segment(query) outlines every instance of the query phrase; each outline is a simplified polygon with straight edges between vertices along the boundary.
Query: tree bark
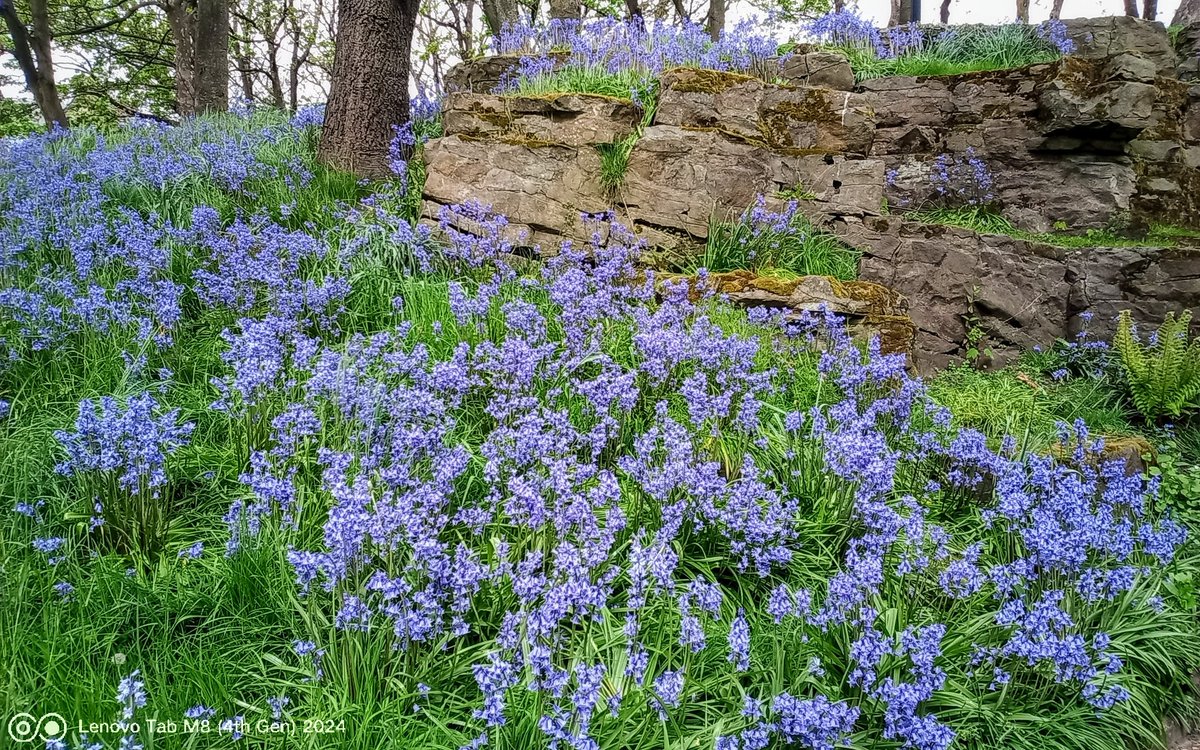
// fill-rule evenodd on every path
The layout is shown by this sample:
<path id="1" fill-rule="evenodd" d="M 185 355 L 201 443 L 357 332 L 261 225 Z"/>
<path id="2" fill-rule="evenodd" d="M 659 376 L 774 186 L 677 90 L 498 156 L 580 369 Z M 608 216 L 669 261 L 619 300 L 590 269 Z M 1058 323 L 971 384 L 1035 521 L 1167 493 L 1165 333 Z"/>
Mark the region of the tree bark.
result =
<path id="1" fill-rule="evenodd" d="M 195 31 L 196 100 L 198 113 L 227 111 L 229 107 L 229 9 L 228 0 L 197 0 Z"/>
<path id="2" fill-rule="evenodd" d="M 12 51 L 25 80 L 26 85 L 34 99 L 49 130 L 56 125 L 68 128 L 69 124 L 55 81 L 47 4 L 45 0 L 30 0 L 32 34 L 17 14 L 11 0 L 0 0 L 0 14 L 4 17 L 13 45 Z"/>
<path id="3" fill-rule="evenodd" d="M 725 25 L 726 11 L 726 6 L 727 0 L 710 0 L 705 22 L 705 28 L 710 37 L 713 41 L 717 41 L 720 37 Z"/>
<path id="4" fill-rule="evenodd" d="M 1060 19 L 1064 3 L 1065 0 L 1053 0 L 1050 16 L 1051 19 Z"/>
<path id="5" fill-rule="evenodd" d="M 1157 19 L 1158 6 L 1157 0 L 1143 0 L 1142 19 L 1153 21 Z"/>
<path id="6" fill-rule="evenodd" d="M 889 28 L 901 25 L 902 5 L 902 0 L 890 0 L 890 12 L 888 24 Z"/>
<path id="7" fill-rule="evenodd" d="M 1172 25 L 1186 25 L 1194 23 L 1200 23 L 1200 0 L 1181 0 L 1172 20 Z"/>
<path id="8" fill-rule="evenodd" d="M 176 110 L 180 117 L 194 115 L 197 111 L 195 55 L 194 44 L 195 32 L 195 0 L 168 0 L 163 7 L 175 47 L 174 66 L 175 70 Z"/>
<path id="9" fill-rule="evenodd" d="M 483 0 L 482 5 L 485 21 L 491 34 L 498 37 L 506 25 L 514 24 L 519 20 L 516 0 Z"/>
<path id="10" fill-rule="evenodd" d="M 325 164 L 366 177 L 381 178 L 389 176 L 389 145 L 393 138 L 392 126 L 406 123 L 410 117 L 408 82 L 412 39 L 420 0 L 338 0 L 339 17 L 330 95 L 321 136 L 319 158 Z"/>
<path id="11" fill-rule="evenodd" d="M 581 18 L 580 4 L 579 0 L 549 0 L 549 19 L 576 20 Z"/>
<path id="12" fill-rule="evenodd" d="M 942 2 L 939 11 L 939 19 L 941 24 L 945 25 L 949 23 L 950 15 L 950 8 L 952 0 L 942 0 Z"/>
<path id="13" fill-rule="evenodd" d="M 643 12 L 641 8 L 639 0 L 625 0 L 625 4 L 627 13 L 627 18 L 631 20 L 643 17 Z M 840 2 L 843 0 L 838 0 L 836 1 Z"/>
<path id="14" fill-rule="evenodd" d="M 839 13 L 844 11 L 845 7 L 845 0 L 834 0 L 833 7 L 834 11 Z"/>
<path id="15" fill-rule="evenodd" d="M 1016 0 L 1016 18 L 1019 23 L 1029 23 L 1030 13 L 1030 0 Z"/>
<path id="16" fill-rule="evenodd" d="M 1137 4 L 1137 0 L 1124 0 L 1125 15 L 1137 18 L 1139 15 Z"/>

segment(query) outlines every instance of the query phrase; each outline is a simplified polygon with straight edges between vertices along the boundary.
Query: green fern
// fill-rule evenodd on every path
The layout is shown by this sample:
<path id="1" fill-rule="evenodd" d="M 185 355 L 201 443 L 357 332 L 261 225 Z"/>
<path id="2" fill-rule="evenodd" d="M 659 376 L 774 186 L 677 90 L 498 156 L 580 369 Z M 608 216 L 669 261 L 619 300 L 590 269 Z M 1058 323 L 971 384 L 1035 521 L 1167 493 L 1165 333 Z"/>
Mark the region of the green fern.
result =
<path id="1" fill-rule="evenodd" d="M 1189 342 L 1188 335 L 1191 313 L 1186 311 L 1177 317 L 1172 313 L 1168 313 L 1161 327 L 1147 344 L 1136 335 L 1129 311 L 1121 311 L 1113 346 L 1120 357 L 1135 407 L 1149 420 L 1165 417 L 1179 417 L 1185 409 L 1200 407 L 1200 337 Z"/>

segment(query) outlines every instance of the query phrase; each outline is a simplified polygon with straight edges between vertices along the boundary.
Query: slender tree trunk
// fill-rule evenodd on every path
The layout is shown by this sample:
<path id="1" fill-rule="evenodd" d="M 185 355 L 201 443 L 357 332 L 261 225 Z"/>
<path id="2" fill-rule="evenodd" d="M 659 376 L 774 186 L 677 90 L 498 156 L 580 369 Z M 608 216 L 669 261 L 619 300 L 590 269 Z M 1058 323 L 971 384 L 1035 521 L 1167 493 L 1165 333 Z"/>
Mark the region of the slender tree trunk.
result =
<path id="1" fill-rule="evenodd" d="M 1065 0 L 1053 0 L 1050 16 L 1051 19 L 1060 19 L 1064 3 Z"/>
<path id="2" fill-rule="evenodd" d="M 1158 5 L 1157 0 L 1144 0 L 1143 3 L 1142 19 L 1153 21 L 1157 19 Z"/>
<path id="3" fill-rule="evenodd" d="M 198 112 L 228 111 L 229 106 L 229 50 L 230 36 L 228 0 L 197 0 L 197 8 L 195 29 L 196 97 Z"/>
<path id="4" fill-rule="evenodd" d="M 1124 0 L 1125 15 L 1137 18 L 1139 15 L 1137 4 L 1137 0 Z"/>
<path id="5" fill-rule="evenodd" d="M 411 65 L 411 46 L 420 0 L 338 0 L 339 17 L 330 95 L 321 136 L 319 158 L 328 165 L 367 177 L 383 178 L 389 174 L 389 146 L 393 138 L 392 127 L 408 121 L 410 117 L 408 82 Z"/>
<path id="6" fill-rule="evenodd" d="M 195 52 L 194 46 L 195 32 L 195 0 L 167 0 L 164 9 L 175 47 L 174 67 L 177 111 L 180 116 L 194 115 L 197 111 Z"/>
<path id="7" fill-rule="evenodd" d="M 939 11 L 939 19 L 941 24 L 945 25 L 949 23 L 950 15 L 950 9 L 952 0 L 942 0 Z"/>
<path id="8" fill-rule="evenodd" d="M 549 0 L 549 15 L 550 19 L 577 20 L 581 18 L 580 0 Z"/>
<path id="9" fill-rule="evenodd" d="M 1186 25 L 1196 23 L 1200 23 L 1200 0 L 1181 0 L 1172 20 L 1172 25 Z"/>
<path id="10" fill-rule="evenodd" d="M 498 36 L 506 25 L 515 24 L 519 19 L 516 0 L 483 0 L 482 5 L 485 21 L 491 34 Z"/>
<path id="11" fill-rule="evenodd" d="M 845 0 L 834 0 L 833 7 L 834 11 L 839 13 L 845 11 Z"/>
<path id="12" fill-rule="evenodd" d="M 625 5 L 628 19 L 642 18 L 644 14 L 641 8 L 639 0 L 625 0 Z"/>
<path id="13" fill-rule="evenodd" d="M 705 27 L 711 39 L 715 41 L 719 39 L 725 25 L 726 11 L 727 0 L 710 0 L 705 22 Z"/>
<path id="14" fill-rule="evenodd" d="M 1016 0 L 1016 17 L 1018 22 L 1025 23 L 1029 23 L 1030 13 L 1030 0 Z"/>
<path id="15" fill-rule="evenodd" d="M 247 102 L 254 102 L 254 80 L 249 37 L 241 38 L 236 18 L 231 18 L 231 44 L 235 66 L 239 74 L 242 99 Z"/>
<path id="16" fill-rule="evenodd" d="M 0 12 L 3 16 L 12 41 L 12 52 L 21 70 L 27 87 L 34 99 L 49 130 L 55 126 L 68 127 L 69 123 L 59 95 L 54 76 L 48 13 L 45 0 L 31 0 L 30 7 L 33 26 L 32 34 L 19 17 L 11 0 L 0 0 Z"/>

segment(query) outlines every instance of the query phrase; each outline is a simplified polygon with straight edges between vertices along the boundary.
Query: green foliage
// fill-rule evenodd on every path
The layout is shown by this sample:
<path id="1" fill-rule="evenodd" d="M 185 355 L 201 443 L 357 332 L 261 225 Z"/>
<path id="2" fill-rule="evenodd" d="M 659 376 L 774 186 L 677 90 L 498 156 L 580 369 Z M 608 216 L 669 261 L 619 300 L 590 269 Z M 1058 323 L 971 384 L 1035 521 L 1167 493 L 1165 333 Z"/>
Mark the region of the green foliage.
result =
<path id="1" fill-rule="evenodd" d="M 517 78 L 513 93 L 540 95 L 562 93 L 583 93 L 603 95 L 616 98 L 640 100 L 645 93 L 656 89 L 656 82 L 644 72 L 639 70 L 621 70 L 613 72 L 601 67 L 567 66 L 542 75 Z"/>
<path id="2" fill-rule="evenodd" d="M 1172 313 L 1168 313 L 1162 325 L 1148 343 L 1144 343 L 1137 335 L 1128 310 L 1121 312 L 1113 346 L 1120 358 L 1135 407 L 1149 420 L 1181 416 L 1184 410 L 1200 407 L 1200 337 L 1189 341 L 1190 312 L 1186 311 L 1177 317 Z"/>
<path id="3" fill-rule="evenodd" d="M 1062 57 L 1053 45 L 1037 36 L 1033 27 L 1021 24 L 1007 24 L 1002 26 L 953 27 L 926 42 L 920 48 L 903 52 L 895 57 L 880 57 L 870 45 L 847 45 L 836 48 L 847 55 L 858 80 L 890 76 L 930 76 L 951 75 L 979 71 L 1008 69 L 1052 61 Z"/>
<path id="4" fill-rule="evenodd" d="M 42 124 L 35 105 L 26 102 L 10 99 L 0 99 L 0 138 L 9 137 L 20 137 L 32 134 L 41 129 Z"/>
<path id="5" fill-rule="evenodd" d="M 1070 233 L 1065 222 L 1055 222 L 1054 232 L 1031 232 L 1019 229 L 993 207 L 987 206 L 964 206 L 960 207 L 929 207 L 907 212 L 906 217 L 919 222 L 959 227 L 985 234 L 1001 234 L 1033 242 L 1038 242 L 1068 248 L 1111 247 L 1168 247 L 1200 237 L 1200 231 L 1167 225 L 1155 225 L 1141 238 L 1107 230 L 1089 229 L 1082 233 Z"/>
<path id="6" fill-rule="evenodd" d="M 638 96 L 638 100 L 643 108 L 642 118 L 637 128 L 627 137 L 611 144 L 601 144 L 596 146 L 600 159 L 600 181 L 605 192 L 612 200 L 617 198 L 627 170 L 630 156 L 645 128 L 651 124 L 657 107 L 658 89 L 657 82 L 653 82 L 645 87 Z"/>
<path id="7" fill-rule="evenodd" d="M 787 276 L 823 275 L 845 280 L 857 278 L 859 252 L 833 235 L 818 229 L 801 214 L 794 213 L 783 232 L 743 219 L 739 221 L 724 221 L 715 216 L 710 219 L 707 243 L 697 266 L 716 272 L 744 270 Z"/>
<path id="8" fill-rule="evenodd" d="M 1200 463 L 1196 463 L 1197 457 L 1193 455 L 1190 462 L 1182 456 L 1173 452 L 1164 452 L 1157 455 L 1154 465 L 1149 468 L 1149 475 L 1160 480 L 1159 501 L 1164 509 L 1170 509 L 1186 519 L 1194 525 L 1200 525 Z"/>

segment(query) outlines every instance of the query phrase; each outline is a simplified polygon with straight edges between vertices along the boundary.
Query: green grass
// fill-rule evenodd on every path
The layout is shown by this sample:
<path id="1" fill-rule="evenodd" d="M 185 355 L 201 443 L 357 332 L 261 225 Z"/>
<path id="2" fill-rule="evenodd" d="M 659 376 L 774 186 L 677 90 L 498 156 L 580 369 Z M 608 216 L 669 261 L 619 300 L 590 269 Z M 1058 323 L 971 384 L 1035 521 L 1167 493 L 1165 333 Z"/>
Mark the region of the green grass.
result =
<path id="1" fill-rule="evenodd" d="M 746 221 L 723 221 L 715 217 L 710 221 L 707 241 L 702 255 L 696 262 L 695 268 L 705 268 L 714 272 L 749 270 L 769 275 L 791 276 L 822 275 L 844 280 L 857 278 L 859 253 L 836 237 L 817 228 L 797 212 L 784 232 L 770 228 L 756 228 Z"/>
<path id="2" fill-rule="evenodd" d="M 3 718 L 28 709 L 57 710 L 70 721 L 111 718 L 117 681 L 140 668 L 151 700 L 140 716 L 177 720 L 197 703 L 219 708 L 218 720 L 239 712 L 252 722 L 269 717 L 266 699 L 287 694 L 293 717 L 330 720 L 333 732 L 270 739 L 254 732 L 242 744 L 252 748 L 452 749 L 471 741 L 479 727 L 469 718 L 477 695 L 470 669 L 488 647 L 492 633 L 478 632 L 443 651 L 441 642 L 404 652 L 393 649 L 390 627 L 347 633 L 332 626 L 338 591 L 300 596 L 285 549 L 318 547 L 328 503 L 315 457 L 297 459 L 305 512 L 299 530 L 268 529 L 234 556 L 221 554 L 227 535 L 221 515 L 248 490 L 239 482 L 254 428 L 209 408 L 218 395 L 212 380 L 226 375 L 221 332 L 235 322 L 231 313 L 190 304 L 175 343 L 139 372 L 121 357 L 133 333 L 86 334 L 51 353 L 33 354 L 0 374 L 0 397 L 13 401 L 13 411 L 0 425 L 0 498 L 42 500 L 42 524 L 14 513 L 0 514 L 0 661 L 4 668 Z M 760 604 L 781 579 L 820 591 L 861 526 L 852 511 L 854 488 L 824 470 L 817 441 L 799 439 L 782 429 L 784 414 L 837 400 L 836 386 L 818 376 L 819 353 L 781 340 L 776 330 L 752 324 L 744 313 L 712 300 L 704 308 L 720 331 L 757 342 L 748 357 L 776 383 L 765 403 L 761 442 L 720 424 L 700 444 L 697 461 L 716 461 L 730 477 L 749 454 L 779 477 L 783 493 L 803 500 L 797 528 L 803 542 L 788 567 L 767 578 L 736 570 L 700 532 L 678 542 L 684 574 L 724 583 L 723 623 L 744 607 L 754 636 L 749 676 L 732 676 L 725 656 L 725 624 L 705 620 L 711 646 L 695 655 L 679 643 L 679 613 L 670 599 L 646 615 L 641 633 L 655 669 L 665 663 L 688 665 L 689 710 L 666 721 L 632 699 L 615 718 L 598 711 L 593 728 L 604 749 L 712 748 L 717 735 L 740 730 L 743 692 L 819 689 L 862 704 L 870 715 L 851 738 L 853 748 L 881 749 L 879 707 L 846 684 L 854 638 L 847 628 L 776 627 Z M 947 684 L 924 705 L 960 732 L 957 746 L 970 750 L 1001 748 L 1113 750 L 1154 745 L 1162 712 L 1188 714 L 1188 677 L 1200 651 L 1190 572 L 1200 570 L 1194 555 L 1154 574 L 1125 597 L 1084 611 L 1111 635 L 1127 665 L 1130 706 L 1098 717 L 1043 675 L 1032 675 L 1006 692 L 987 691 L 961 668 L 974 645 L 998 646 L 991 609 L 979 603 L 956 603 L 904 577 L 892 577 L 878 596 L 879 627 L 890 637 L 931 618 L 946 619 Z M 549 295 L 516 279 L 503 286 L 479 325 L 459 322 L 450 305 L 450 282 L 476 286 L 473 274 L 422 270 L 386 232 L 368 233 L 341 218 L 341 207 L 366 189 L 349 176 L 319 170 L 303 143 L 282 142 L 266 147 L 265 160 L 301 158 L 315 177 L 298 191 L 284 183 L 251 185 L 255 194 L 230 193 L 202 179 L 161 191 L 135 185 L 111 185 L 113 203 L 185 218 L 196 205 L 216 203 L 227 216 L 262 208 L 290 226 L 321 226 L 335 247 L 363 243 L 348 276 L 352 289 L 338 330 L 312 332 L 340 351 L 355 334 L 371 335 L 410 322 L 412 349 L 446 361 L 460 345 L 501 344 L 509 334 L 502 304 L 523 298 L 548 315 L 551 340 L 561 337 Z M 163 554 L 127 576 L 125 556 L 77 544 L 56 568 L 31 549 L 31 540 L 49 532 L 84 538 L 66 517 L 88 504 L 69 480 L 56 474 L 55 430 L 71 428 L 81 398 L 132 392 L 149 382 L 162 387 L 161 399 L 198 424 L 191 444 L 171 458 L 172 484 L 180 486 Z M 1102 381 L 1080 378 L 1056 384 L 1034 372 L 1042 391 L 1032 389 L 1011 372 L 990 375 L 954 369 L 930 385 L 962 424 L 1025 437 L 1026 446 L 1047 445 L 1056 419 L 1084 418 L 1099 431 L 1120 433 L 1131 418 L 1121 398 Z M 715 269 L 753 266 L 767 272 L 854 277 L 854 253 L 799 219 L 781 236 L 743 241 L 747 226 L 717 222 L 707 259 Z M 580 660 L 604 660 L 612 667 L 602 692 L 635 695 L 640 689 L 625 676 L 620 611 L 601 624 L 581 622 L 571 645 Z M 644 395 L 632 409 L 618 411 L 618 450 L 628 456 L 661 401 L 676 420 L 687 420 L 687 404 L 674 383 L 638 384 Z M 506 726 L 492 732 L 491 748 L 530 750 L 547 746 L 537 722 L 549 705 L 532 691 L 513 691 Z M 975 505 L 933 502 L 930 521 L 987 541 L 988 555 L 1009 542 L 1002 533 L 986 532 Z M 577 364 L 587 369 L 602 352 L 627 367 L 635 361 L 630 325 L 609 321 L 595 350 Z M 473 452 L 493 426 L 481 403 L 459 409 L 453 438 Z M 585 403 L 562 382 L 537 382 L 536 397 L 578 421 Z M 146 750 L 227 746 L 225 737 L 142 735 Z M 326 649 L 321 682 L 312 681 L 312 664 L 291 651 L 294 639 L 313 639 Z M 472 617 L 485 624 L 513 603 L 498 595 L 477 597 Z M 202 260 L 198 248 L 180 246 L 173 276 L 184 283 Z M 349 428 L 333 419 L 319 439 L 334 449 L 349 447 Z M 658 512 L 655 503 L 627 500 L 630 526 Z M 399 196 L 378 185 L 382 205 L 411 211 L 410 192 Z M 1169 610 L 1160 616 L 1134 602 L 1157 594 L 1168 598 Z M 59 579 L 76 583 L 74 599 L 60 602 L 50 591 Z M 200 540 L 208 549 L 200 560 L 177 559 L 176 552 Z M 260 407 L 269 418 L 293 397 L 286 391 Z M 901 476 L 897 492 L 922 493 L 923 480 Z M 821 656 L 828 678 L 808 674 L 808 657 Z M 888 657 L 883 672 L 902 674 L 901 660 Z M 1182 425 L 1180 439 L 1200 443 L 1190 426 Z M 286 218 L 274 201 L 296 202 Z M 161 382 L 153 374 L 161 366 L 174 374 Z"/>
<path id="3" fill-rule="evenodd" d="M 1196 230 L 1166 225 L 1154 225 L 1143 237 L 1133 237 L 1104 230 L 1090 229 L 1080 235 L 1062 231 L 1034 233 L 1019 229 L 992 208 L 977 206 L 949 208 L 934 207 L 915 210 L 905 214 L 906 218 L 924 223 L 939 224 L 967 229 L 983 234 L 1001 234 L 1033 242 L 1038 242 L 1068 248 L 1111 247 L 1170 247 L 1180 244 L 1193 244 L 1200 239 L 1200 230 Z"/>
<path id="4" fill-rule="evenodd" d="M 833 48 L 846 54 L 859 81 L 888 76 L 943 76 L 982 71 L 1010 69 L 1058 60 L 1061 56 L 1054 47 L 1037 36 L 1033 27 L 1015 24 L 993 27 L 950 27 L 948 33 L 926 40 L 921 48 L 904 52 L 897 57 L 880 57 L 872 47 L 859 45 L 840 45 Z"/>

